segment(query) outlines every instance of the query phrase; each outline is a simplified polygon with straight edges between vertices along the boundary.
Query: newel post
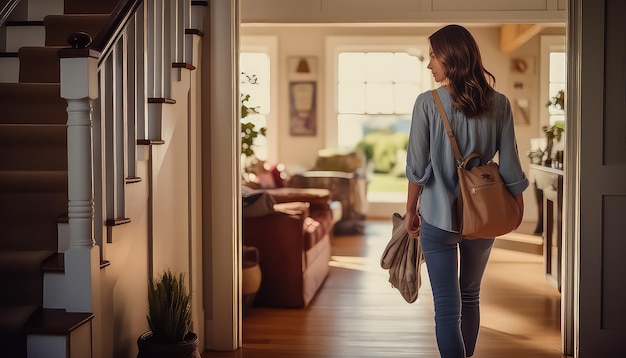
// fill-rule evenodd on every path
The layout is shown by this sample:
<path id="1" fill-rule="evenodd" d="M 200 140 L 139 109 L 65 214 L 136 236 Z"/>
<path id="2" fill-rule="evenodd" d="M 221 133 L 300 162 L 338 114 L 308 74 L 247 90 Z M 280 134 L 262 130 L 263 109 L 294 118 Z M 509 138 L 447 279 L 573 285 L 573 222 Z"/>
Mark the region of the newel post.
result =
<path id="1" fill-rule="evenodd" d="M 72 49 L 63 49 L 59 51 L 61 71 L 61 95 L 68 103 L 67 110 L 68 114 L 67 129 L 68 163 L 68 212 L 70 231 L 69 246 L 94 246 L 93 229 L 93 222 L 94 210 L 93 206 L 92 167 L 92 100 L 98 97 L 97 65 L 99 54 L 84 47 L 91 41 L 88 34 L 74 34 L 67 40 L 72 45 Z"/>
<path id="2" fill-rule="evenodd" d="M 69 246 L 65 253 L 66 309 L 70 312 L 96 312 L 99 305 L 100 261 L 99 247 L 95 244 L 93 231 L 94 211 L 92 144 L 92 102 L 98 95 L 98 63 L 99 53 L 87 48 L 92 39 L 85 32 L 70 35 L 68 41 L 73 48 L 59 50 L 61 83 L 61 97 L 66 99 L 68 116 L 67 126 L 68 174 L 68 190 Z"/>

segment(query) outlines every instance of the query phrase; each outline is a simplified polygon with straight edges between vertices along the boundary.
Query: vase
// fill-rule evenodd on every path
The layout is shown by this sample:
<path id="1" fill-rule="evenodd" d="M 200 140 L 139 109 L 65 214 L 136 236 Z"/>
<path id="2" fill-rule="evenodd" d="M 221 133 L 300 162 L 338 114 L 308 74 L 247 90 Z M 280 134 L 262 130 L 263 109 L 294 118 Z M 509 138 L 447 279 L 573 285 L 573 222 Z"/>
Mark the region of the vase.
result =
<path id="1" fill-rule="evenodd" d="M 242 263 L 242 315 L 245 316 L 248 312 L 260 287 L 262 276 L 261 270 L 259 264 L 259 252 L 256 247 L 248 246 L 243 246 Z"/>
<path id="2" fill-rule="evenodd" d="M 137 340 L 138 350 L 137 358 L 201 358 L 198 348 L 198 344 L 199 340 L 197 335 L 190 331 L 185 337 L 184 342 L 173 344 L 165 344 L 154 341 L 152 330 L 141 335 Z"/>

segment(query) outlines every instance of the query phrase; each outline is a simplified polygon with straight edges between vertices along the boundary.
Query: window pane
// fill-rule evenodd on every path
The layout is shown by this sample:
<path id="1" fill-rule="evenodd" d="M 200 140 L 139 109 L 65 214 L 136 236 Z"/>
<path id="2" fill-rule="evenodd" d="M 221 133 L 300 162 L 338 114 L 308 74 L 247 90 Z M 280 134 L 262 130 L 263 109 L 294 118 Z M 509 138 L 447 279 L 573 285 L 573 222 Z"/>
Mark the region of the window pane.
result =
<path id="1" fill-rule="evenodd" d="M 566 83 L 566 56 L 564 52 L 550 52 L 550 68 L 549 75 L 550 77 L 549 82 Z"/>
<path id="2" fill-rule="evenodd" d="M 340 83 L 338 87 L 338 109 L 339 113 L 365 113 L 365 106 L 366 96 L 365 83 L 358 83 L 354 84 L 350 83 Z"/>
<path id="3" fill-rule="evenodd" d="M 250 107 L 254 107 L 259 106 L 258 111 L 263 114 L 268 114 L 270 110 L 270 64 L 268 55 L 264 53 L 241 53 L 240 58 L 240 69 L 243 74 L 241 79 L 240 90 L 243 95 L 250 94 L 250 101 L 246 104 Z M 245 75 L 252 76 L 256 76 L 257 80 L 256 84 L 251 84 L 246 80 Z"/>
<path id="4" fill-rule="evenodd" d="M 369 83 L 384 83 L 393 81 L 394 65 L 394 60 L 393 53 L 368 53 L 367 56 L 366 81 Z"/>
<path id="5" fill-rule="evenodd" d="M 344 82 L 365 82 L 365 70 L 366 68 L 365 53 L 340 53 L 338 59 L 338 79 L 340 83 Z"/>
<path id="6" fill-rule="evenodd" d="M 366 117 L 362 115 L 342 114 L 338 118 L 338 134 L 339 132 L 338 144 L 340 148 L 355 148 L 357 144 L 363 137 L 363 128 Z"/>
<path id="7" fill-rule="evenodd" d="M 400 84 L 396 83 L 394 86 L 394 112 L 401 114 L 411 114 L 412 112 L 415 100 L 420 92 L 420 87 L 416 84 Z"/>
<path id="8" fill-rule="evenodd" d="M 407 53 L 394 53 L 394 72 L 393 81 L 397 83 L 416 83 L 420 81 L 421 65 L 421 61 L 415 56 L 410 55 Z"/>
<path id="9" fill-rule="evenodd" d="M 393 85 L 390 83 L 382 84 L 368 83 L 366 86 L 366 112 L 372 114 L 389 114 L 393 113 L 394 106 L 393 89 Z"/>

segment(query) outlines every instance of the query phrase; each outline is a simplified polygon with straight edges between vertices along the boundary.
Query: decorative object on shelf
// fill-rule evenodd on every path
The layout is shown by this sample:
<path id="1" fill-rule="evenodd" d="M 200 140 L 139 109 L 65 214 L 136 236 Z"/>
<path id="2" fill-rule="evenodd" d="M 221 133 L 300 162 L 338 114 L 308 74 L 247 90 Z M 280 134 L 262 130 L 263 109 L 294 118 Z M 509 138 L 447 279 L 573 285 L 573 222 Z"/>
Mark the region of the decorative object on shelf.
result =
<path id="1" fill-rule="evenodd" d="M 143 334 L 137 340 L 138 350 L 138 358 L 158 358 L 162 357 L 181 358 L 201 358 L 198 348 L 198 335 L 190 331 L 191 323 L 191 295 L 186 289 L 184 272 L 176 275 L 168 269 L 157 277 L 149 280 L 148 291 L 148 312 L 147 319 L 151 330 Z"/>
<path id="2" fill-rule="evenodd" d="M 563 110 L 565 109 L 565 105 L 564 103 L 565 99 L 565 95 L 564 90 L 559 90 L 555 96 L 551 98 L 551 99 L 546 105 L 546 107 L 550 107 L 550 106 Z"/>
<path id="3" fill-rule="evenodd" d="M 245 94 L 241 93 L 241 152 L 246 158 L 248 160 L 253 157 L 255 153 L 253 147 L 255 139 L 260 136 L 266 136 L 266 127 L 257 128 L 253 122 L 244 120 L 247 116 L 254 113 L 258 113 L 258 106 L 252 107 L 247 105 L 250 100 L 250 94 Z M 257 84 L 258 82 L 256 75 L 249 75 L 242 72 L 241 74 L 244 83 Z"/>
<path id="4" fill-rule="evenodd" d="M 541 164 L 541 161 L 545 153 L 542 150 L 538 149 L 535 149 L 527 151 L 527 155 L 530 160 L 531 164 Z"/>

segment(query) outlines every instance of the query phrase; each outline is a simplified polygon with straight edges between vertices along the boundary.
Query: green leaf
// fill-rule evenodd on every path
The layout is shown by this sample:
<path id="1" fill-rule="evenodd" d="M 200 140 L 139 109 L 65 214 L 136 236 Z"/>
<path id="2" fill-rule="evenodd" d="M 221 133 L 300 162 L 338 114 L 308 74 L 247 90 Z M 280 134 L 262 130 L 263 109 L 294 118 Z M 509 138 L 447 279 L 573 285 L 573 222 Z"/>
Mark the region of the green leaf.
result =
<path id="1" fill-rule="evenodd" d="M 184 273 L 180 273 L 177 277 L 168 269 L 160 276 L 149 280 L 148 285 L 148 313 L 147 320 L 155 340 L 162 343 L 179 343 L 183 342 L 185 337 L 188 333 L 191 326 L 191 294 L 187 292 Z"/>

